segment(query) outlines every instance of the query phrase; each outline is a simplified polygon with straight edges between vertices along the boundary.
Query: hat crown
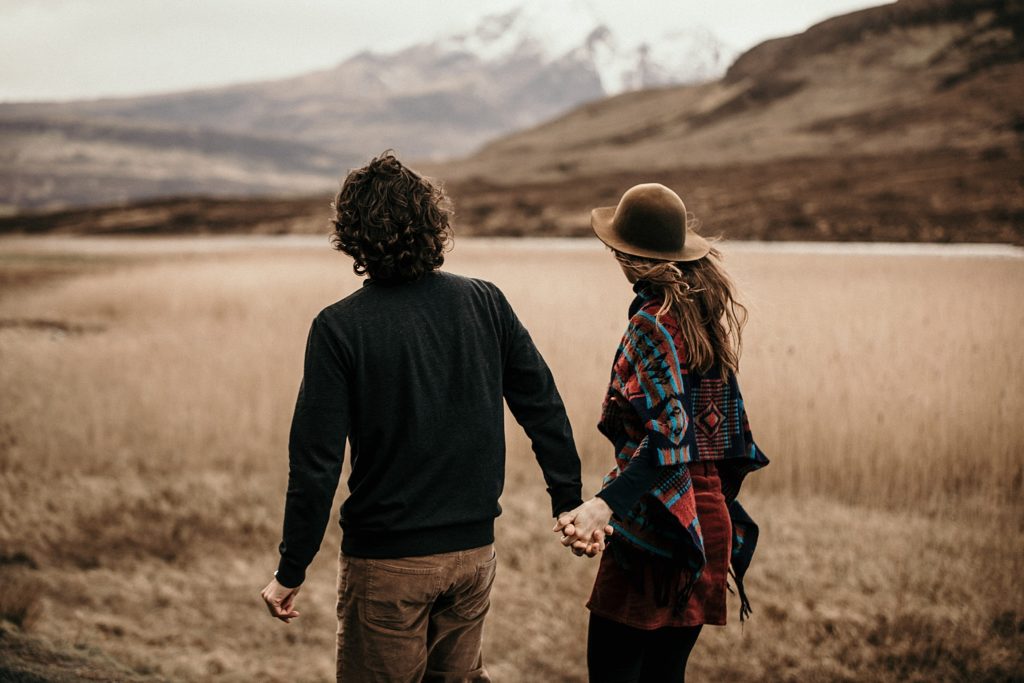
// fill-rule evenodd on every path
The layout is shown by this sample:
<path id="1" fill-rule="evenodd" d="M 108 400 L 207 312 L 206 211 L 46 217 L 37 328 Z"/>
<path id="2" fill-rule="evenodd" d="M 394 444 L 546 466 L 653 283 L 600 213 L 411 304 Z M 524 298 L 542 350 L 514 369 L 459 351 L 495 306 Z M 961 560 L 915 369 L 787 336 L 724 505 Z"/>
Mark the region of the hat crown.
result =
<path id="1" fill-rule="evenodd" d="M 644 183 L 629 188 L 622 196 L 618 205 L 594 208 L 591 212 L 591 226 L 598 238 L 615 250 L 624 253 L 657 260 L 680 261 L 693 261 L 705 257 L 711 250 L 710 243 L 688 228 L 687 211 L 682 199 L 671 189 L 659 183 Z"/>
<path id="2" fill-rule="evenodd" d="M 660 251 L 676 251 L 684 248 L 686 237 L 686 208 L 681 198 L 671 189 L 659 183 L 645 183 L 633 187 L 626 191 L 616 208 L 611 227 L 614 233 L 623 241 L 642 249 Z"/>

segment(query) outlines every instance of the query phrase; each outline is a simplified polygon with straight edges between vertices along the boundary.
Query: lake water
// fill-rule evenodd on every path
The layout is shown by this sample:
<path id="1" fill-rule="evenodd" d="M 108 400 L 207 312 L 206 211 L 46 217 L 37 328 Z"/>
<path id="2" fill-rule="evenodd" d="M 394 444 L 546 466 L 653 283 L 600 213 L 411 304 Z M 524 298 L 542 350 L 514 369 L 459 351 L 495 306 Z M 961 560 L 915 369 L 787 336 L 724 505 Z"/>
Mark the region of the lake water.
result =
<path id="1" fill-rule="evenodd" d="M 0 238 L 0 251 L 13 252 L 25 251 L 55 253 L 115 254 L 204 253 L 228 252 L 243 249 L 305 249 L 330 248 L 327 236 L 307 235 L 229 235 L 222 236 L 144 237 L 119 237 L 9 236 Z M 861 242 L 793 242 L 725 241 L 720 244 L 725 253 L 758 253 L 887 256 L 926 256 L 931 257 L 1024 259 L 1024 247 L 1005 244 L 873 243 Z M 498 238 L 456 237 L 455 246 L 471 245 L 473 249 L 500 248 L 514 245 L 521 249 L 584 251 L 599 251 L 604 247 L 598 240 L 582 238 Z"/>

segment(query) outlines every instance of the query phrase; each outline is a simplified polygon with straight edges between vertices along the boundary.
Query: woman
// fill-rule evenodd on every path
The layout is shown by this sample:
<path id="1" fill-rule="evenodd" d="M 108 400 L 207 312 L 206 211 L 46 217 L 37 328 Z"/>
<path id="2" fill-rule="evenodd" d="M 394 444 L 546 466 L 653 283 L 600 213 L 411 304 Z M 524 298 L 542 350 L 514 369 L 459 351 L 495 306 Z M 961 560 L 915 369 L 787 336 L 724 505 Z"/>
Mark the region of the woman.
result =
<path id="1" fill-rule="evenodd" d="M 559 518 L 555 528 L 575 553 L 593 555 L 603 548 L 607 531 L 609 552 L 603 553 L 589 603 L 588 667 L 591 681 L 683 681 L 687 659 L 703 624 L 725 625 L 727 581 L 730 563 L 741 601 L 740 619 L 751 610 L 741 583 L 756 542 L 757 528 L 735 500 L 744 476 L 769 462 L 752 440 L 736 378 L 746 309 L 734 299 L 731 282 L 719 263 L 720 253 L 687 226 L 687 209 L 676 193 L 661 184 L 642 184 L 628 190 L 617 205 L 592 211 L 592 229 L 612 250 L 637 295 L 629 308 L 629 323 L 615 357 L 598 429 L 616 446 L 615 466 L 594 498 Z"/>

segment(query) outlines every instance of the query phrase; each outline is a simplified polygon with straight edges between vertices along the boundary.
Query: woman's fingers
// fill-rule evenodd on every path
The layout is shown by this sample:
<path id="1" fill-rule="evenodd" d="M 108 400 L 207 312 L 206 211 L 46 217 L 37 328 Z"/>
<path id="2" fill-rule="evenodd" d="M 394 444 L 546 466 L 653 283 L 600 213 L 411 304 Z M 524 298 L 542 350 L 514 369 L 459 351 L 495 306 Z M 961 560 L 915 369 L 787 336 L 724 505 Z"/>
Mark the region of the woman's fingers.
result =
<path id="1" fill-rule="evenodd" d="M 562 533 L 560 541 L 563 546 L 569 548 L 576 555 L 594 557 L 605 549 L 606 540 L 613 532 L 612 527 L 596 519 L 589 519 L 594 516 L 586 514 L 588 510 L 583 510 L 581 515 L 578 509 L 563 514 L 557 518 L 553 531 Z"/>
<path id="2" fill-rule="evenodd" d="M 605 549 L 605 535 L 604 530 L 598 529 L 591 534 L 590 541 L 587 545 L 586 552 L 588 556 L 593 557 L 597 554 Z"/>
<path id="3" fill-rule="evenodd" d="M 557 517 L 555 524 L 552 530 L 554 532 L 564 531 L 564 529 L 567 525 L 571 525 L 576 519 L 576 510 L 563 513 Z"/>
<path id="4" fill-rule="evenodd" d="M 578 526 L 574 524 L 570 524 L 563 528 L 563 534 L 561 541 L 563 545 L 568 546 L 574 542 L 581 542 L 588 544 L 592 543 L 596 541 L 603 549 L 605 539 L 608 534 L 609 527 L 602 529 L 597 529 L 587 532 L 586 528 Z"/>
<path id="5" fill-rule="evenodd" d="M 604 550 L 606 537 L 614 533 L 608 522 L 607 504 L 595 498 L 573 510 L 562 514 L 557 519 L 552 531 L 562 533 L 560 541 L 564 547 L 569 547 L 577 556 L 586 555 L 592 557 Z"/>

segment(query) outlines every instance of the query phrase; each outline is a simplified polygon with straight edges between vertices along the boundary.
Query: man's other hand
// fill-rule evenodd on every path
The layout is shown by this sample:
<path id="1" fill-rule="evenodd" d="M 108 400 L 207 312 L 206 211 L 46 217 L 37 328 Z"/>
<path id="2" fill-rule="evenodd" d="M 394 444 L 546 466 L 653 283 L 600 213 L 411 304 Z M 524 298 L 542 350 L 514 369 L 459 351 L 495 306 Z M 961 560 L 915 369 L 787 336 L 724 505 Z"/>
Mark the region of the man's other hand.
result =
<path id="1" fill-rule="evenodd" d="M 292 619 L 299 617 L 300 613 L 294 609 L 294 601 L 302 586 L 291 588 L 281 585 L 275 577 L 261 592 L 261 596 L 264 600 L 272 616 L 277 618 L 286 623 L 290 623 Z"/>

